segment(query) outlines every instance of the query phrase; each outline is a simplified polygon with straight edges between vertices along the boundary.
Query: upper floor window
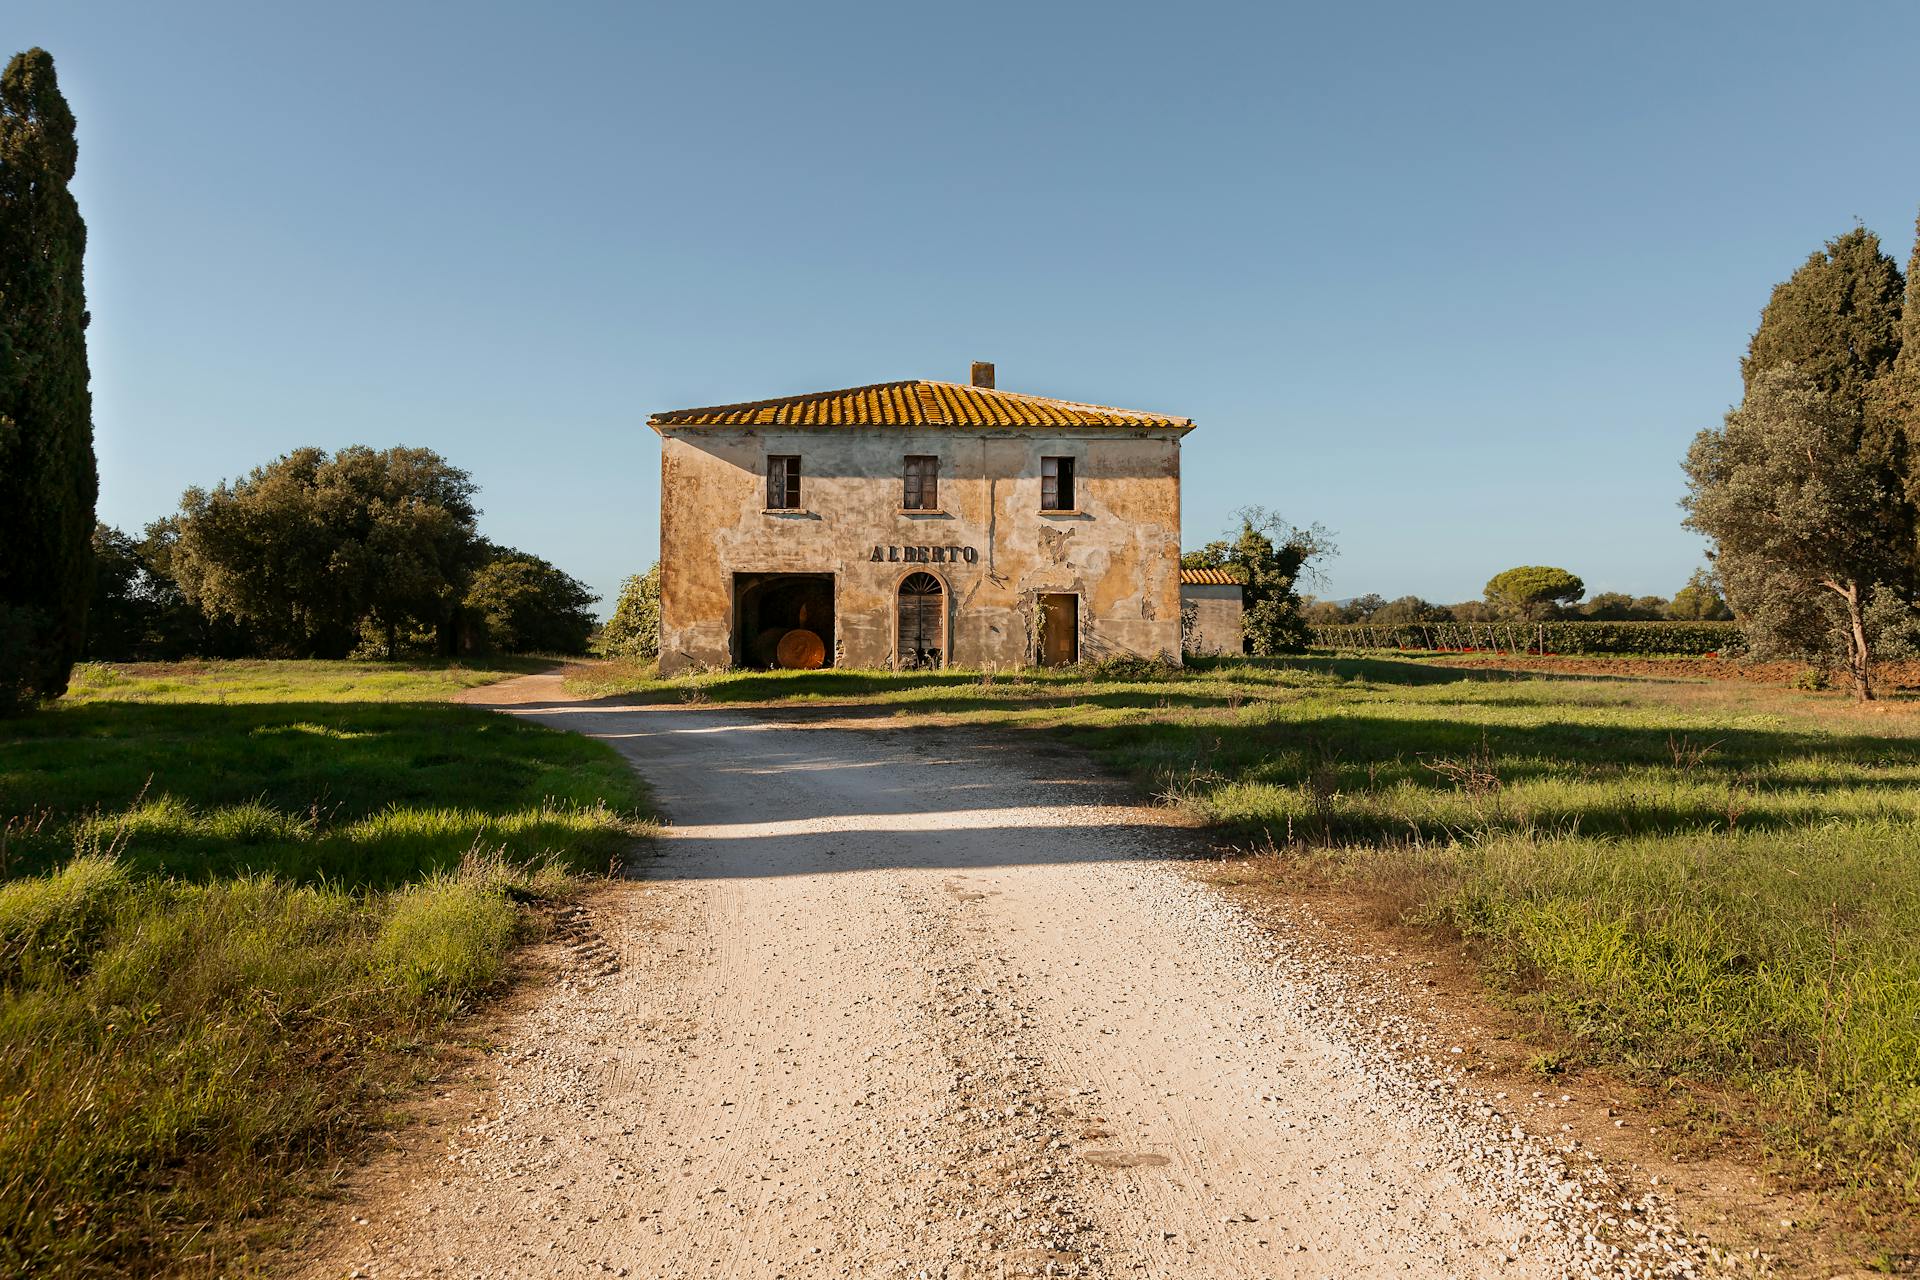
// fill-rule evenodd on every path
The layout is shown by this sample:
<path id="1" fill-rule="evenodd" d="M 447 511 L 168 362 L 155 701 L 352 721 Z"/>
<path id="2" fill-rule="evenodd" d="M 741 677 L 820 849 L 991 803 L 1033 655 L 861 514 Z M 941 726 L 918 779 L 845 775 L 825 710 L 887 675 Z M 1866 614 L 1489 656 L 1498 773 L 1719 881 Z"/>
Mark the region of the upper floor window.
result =
<path id="1" fill-rule="evenodd" d="M 936 456 L 908 455 L 904 461 L 904 510 L 931 511 L 938 509 L 937 477 L 939 460 Z"/>
<path id="2" fill-rule="evenodd" d="M 796 510 L 800 508 L 800 457 L 796 455 L 769 455 L 767 461 L 767 508 L 777 510 Z"/>
<path id="3" fill-rule="evenodd" d="M 1071 457 L 1042 457 L 1042 486 L 1041 507 L 1043 511 L 1076 511 L 1074 465 L 1075 459 Z"/>

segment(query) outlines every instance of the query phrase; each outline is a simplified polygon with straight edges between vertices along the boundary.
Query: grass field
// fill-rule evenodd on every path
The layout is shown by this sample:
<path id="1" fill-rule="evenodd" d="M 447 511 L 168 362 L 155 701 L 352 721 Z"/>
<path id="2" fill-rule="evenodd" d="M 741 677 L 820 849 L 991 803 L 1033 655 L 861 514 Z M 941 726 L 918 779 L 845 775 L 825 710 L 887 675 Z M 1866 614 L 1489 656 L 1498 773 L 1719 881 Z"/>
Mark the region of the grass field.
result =
<path id="1" fill-rule="evenodd" d="M 1791 1167 L 1850 1196 L 1862 1215 L 1912 1225 L 1920 1208 L 1920 708 L 1905 703 L 1861 713 L 1838 697 L 1732 683 L 1590 678 L 1447 668 L 1426 661 L 1323 657 L 1206 664 L 1175 673 L 1143 666 L 997 676 L 951 670 L 923 677 L 852 671 L 715 674 L 661 682 L 642 667 L 600 667 L 570 678 L 578 691 L 697 702 L 791 701 L 856 704 L 862 713 L 1024 727 L 1077 739 L 1164 801 L 1188 807 L 1247 848 L 1280 848 L 1282 866 L 1362 887 L 1401 918 L 1468 940 L 1501 996 L 1544 1017 L 1577 1062 L 1609 1066 L 1663 1087 L 1711 1084 L 1702 1097 L 1733 1097 Z"/>
<path id="2" fill-rule="evenodd" d="M 235 1259 L 274 1237 L 289 1199 L 320 1182 L 426 1065 L 448 1020 L 499 986 L 512 945 L 538 927 L 537 902 L 570 894 L 582 873 L 604 873 L 644 829 L 645 799 L 630 771 L 603 745 L 442 701 L 448 694 L 517 669 L 329 663 L 210 663 L 79 670 L 71 696 L 35 715 L 0 723 L 0 1274 L 79 1275 L 233 1271 Z"/>
<path id="3" fill-rule="evenodd" d="M 447 662 L 413 663 L 371 661 L 205 660 L 144 664 L 83 664 L 75 669 L 66 703 L 93 701 L 168 703 L 337 702 L 419 701 L 437 699 L 511 675 L 540 670 L 552 664 L 543 659 L 499 657 L 480 664 Z"/>

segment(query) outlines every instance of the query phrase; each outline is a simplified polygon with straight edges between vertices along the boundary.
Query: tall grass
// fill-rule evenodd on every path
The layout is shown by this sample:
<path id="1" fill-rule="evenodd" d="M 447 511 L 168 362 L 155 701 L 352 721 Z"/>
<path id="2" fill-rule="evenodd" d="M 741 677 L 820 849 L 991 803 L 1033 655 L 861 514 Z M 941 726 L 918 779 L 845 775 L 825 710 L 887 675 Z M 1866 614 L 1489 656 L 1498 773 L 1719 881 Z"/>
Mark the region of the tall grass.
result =
<path id="1" fill-rule="evenodd" d="M 1542 1013 L 1561 1029 L 1575 1059 L 1621 1065 L 1652 1082 L 1731 1084 L 1749 1092 L 1761 1105 L 1743 1120 L 1757 1123 L 1809 1174 L 1856 1189 L 1863 1205 L 1909 1213 L 1920 1200 L 1920 830 L 1911 822 L 1845 821 L 1798 831 L 1719 831 L 1619 839 L 1533 832 L 1422 844 L 1339 845 L 1309 853 L 1358 883 L 1391 884 L 1416 919 L 1448 927 L 1475 943 L 1492 980 L 1519 1005 Z"/>
<path id="2" fill-rule="evenodd" d="M 91 853 L 48 875 L 0 885 L 0 1272 L 24 1275 L 147 1275 L 234 1243 L 223 1231 L 309 1184 L 319 1163 L 342 1156 L 371 1118 L 369 1111 L 409 1078 L 407 1061 L 442 1023 L 497 983 L 509 945 L 530 925 L 504 889 L 532 879 L 491 858 L 389 893 L 368 894 L 256 875 L 198 885 L 137 875 L 106 856 Z"/>
<path id="3" fill-rule="evenodd" d="M 381 669 L 369 686 L 358 664 L 203 664 L 218 701 L 191 701 L 193 673 L 87 672 L 84 695 L 0 729 L 0 1275 L 109 1276 L 232 1271 L 250 1247 L 289 1231 L 286 1209 L 342 1159 L 422 1069 L 448 1021 L 500 986 L 515 943 L 540 927 L 532 904 L 574 893 L 583 873 L 605 872 L 646 829 L 644 795 L 630 771 L 604 745 L 436 701 L 387 701 L 394 690 L 446 689 L 448 669 Z M 376 702 L 345 701 L 362 686 Z"/>

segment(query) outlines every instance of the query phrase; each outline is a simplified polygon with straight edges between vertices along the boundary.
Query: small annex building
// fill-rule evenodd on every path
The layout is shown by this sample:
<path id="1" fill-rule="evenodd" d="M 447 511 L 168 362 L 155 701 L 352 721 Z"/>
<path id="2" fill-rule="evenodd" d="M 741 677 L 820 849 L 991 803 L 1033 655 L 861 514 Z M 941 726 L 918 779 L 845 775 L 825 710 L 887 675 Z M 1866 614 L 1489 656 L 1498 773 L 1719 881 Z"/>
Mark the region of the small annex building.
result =
<path id="1" fill-rule="evenodd" d="M 1239 655 L 1244 652 L 1243 585 L 1226 570 L 1217 568 L 1182 568 L 1181 575 L 1182 648 L 1185 652 L 1197 655 Z"/>
<path id="2" fill-rule="evenodd" d="M 1181 652 L 1180 444 L 1194 424 L 1186 418 L 1013 393 L 996 388 L 992 364 L 975 363 L 968 384 L 911 380 L 654 414 L 647 423 L 661 438 L 660 667 L 667 674 L 708 667 L 1013 667 L 1129 655 L 1179 661 Z"/>

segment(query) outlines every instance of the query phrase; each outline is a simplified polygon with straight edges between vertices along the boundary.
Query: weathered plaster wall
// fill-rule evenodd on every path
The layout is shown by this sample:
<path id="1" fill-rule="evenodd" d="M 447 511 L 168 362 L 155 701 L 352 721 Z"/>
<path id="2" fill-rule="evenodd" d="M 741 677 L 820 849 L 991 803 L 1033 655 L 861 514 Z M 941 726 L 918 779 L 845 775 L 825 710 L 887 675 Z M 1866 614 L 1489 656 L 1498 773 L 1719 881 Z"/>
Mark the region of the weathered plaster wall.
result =
<path id="1" fill-rule="evenodd" d="M 1243 653 L 1243 589 L 1236 585 L 1182 584 L 1180 592 L 1183 611 L 1191 610 L 1192 620 L 1184 639 L 1187 652 L 1204 655 L 1237 654 Z"/>
<path id="2" fill-rule="evenodd" d="M 1081 656 L 1179 656 L 1179 432 L 1171 430 L 1052 434 L 890 428 L 817 430 L 670 428 L 662 430 L 662 671 L 730 663 L 734 573 L 832 572 L 836 579 L 835 663 L 863 668 L 894 665 L 897 585 L 911 572 L 928 571 L 947 584 L 950 663 L 968 666 L 1025 664 L 1033 659 L 1034 596 L 1057 590 L 1081 595 Z M 910 453 L 940 457 L 938 513 L 902 512 L 902 459 Z M 765 458 L 772 453 L 801 456 L 801 512 L 765 511 Z M 1041 458 L 1047 456 L 1076 457 L 1076 513 L 1040 515 Z M 876 547 L 974 548 L 975 561 L 939 556 L 926 563 L 871 558 Z"/>

